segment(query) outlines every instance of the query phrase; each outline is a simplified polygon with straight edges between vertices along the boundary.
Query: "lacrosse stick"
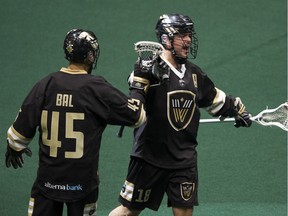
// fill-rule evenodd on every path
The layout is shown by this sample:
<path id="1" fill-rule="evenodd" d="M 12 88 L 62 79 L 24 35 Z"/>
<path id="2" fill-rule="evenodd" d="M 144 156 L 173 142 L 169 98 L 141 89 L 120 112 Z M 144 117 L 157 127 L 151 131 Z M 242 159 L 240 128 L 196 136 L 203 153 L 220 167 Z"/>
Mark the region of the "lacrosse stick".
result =
<path id="1" fill-rule="evenodd" d="M 164 48 L 160 43 L 149 41 L 140 41 L 136 43 L 134 49 L 138 55 L 138 59 L 140 67 L 143 71 L 149 71 L 152 67 L 158 57 L 163 53 L 164 49 Z"/>
<path id="2" fill-rule="evenodd" d="M 137 60 L 142 71 L 148 72 L 151 69 L 155 62 L 158 57 L 163 53 L 164 49 L 164 48 L 160 43 L 149 41 L 140 41 L 134 44 L 134 49 L 138 56 L 138 60 Z M 121 126 L 117 134 L 118 137 L 121 138 L 123 133 L 124 127 L 125 126 Z"/>
<path id="3" fill-rule="evenodd" d="M 273 109 L 265 109 L 255 116 L 250 118 L 252 121 L 264 126 L 276 126 L 286 131 L 288 131 L 288 102 L 286 102 Z M 219 119 L 202 119 L 201 118 L 200 123 L 211 123 L 228 122 L 232 122 L 236 120 L 233 118 L 227 118 L 222 121 Z"/>

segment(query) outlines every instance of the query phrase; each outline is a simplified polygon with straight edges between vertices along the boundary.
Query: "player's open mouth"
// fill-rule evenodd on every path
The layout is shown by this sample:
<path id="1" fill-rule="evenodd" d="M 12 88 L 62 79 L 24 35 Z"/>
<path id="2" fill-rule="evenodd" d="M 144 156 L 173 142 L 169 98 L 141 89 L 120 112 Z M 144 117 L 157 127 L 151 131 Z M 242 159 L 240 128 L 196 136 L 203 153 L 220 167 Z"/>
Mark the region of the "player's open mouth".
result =
<path id="1" fill-rule="evenodd" d="M 188 51 L 190 47 L 189 45 L 184 45 L 183 44 L 182 49 Z"/>
<path id="2" fill-rule="evenodd" d="M 186 56 L 187 55 L 189 54 L 189 47 L 185 46 L 186 47 L 182 47 L 183 50 Z"/>

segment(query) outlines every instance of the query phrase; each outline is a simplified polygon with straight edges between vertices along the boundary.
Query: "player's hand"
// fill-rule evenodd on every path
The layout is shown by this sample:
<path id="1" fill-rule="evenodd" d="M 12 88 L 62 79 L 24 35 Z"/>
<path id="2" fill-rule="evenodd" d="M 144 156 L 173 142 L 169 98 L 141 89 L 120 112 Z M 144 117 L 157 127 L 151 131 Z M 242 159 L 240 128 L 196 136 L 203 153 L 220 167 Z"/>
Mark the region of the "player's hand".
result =
<path id="1" fill-rule="evenodd" d="M 252 123 L 251 116 L 249 113 L 250 112 L 244 111 L 243 113 L 238 115 L 235 117 L 235 121 L 234 126 L 238 128 L 241 127 L 250 127 Z"/>
<path id="2" fill-rule="evenodd" d="M 169 79 L 170 72 L 170 68 L 168 64 L 159 56 L 156 60 L 156 61 L 152 68 L 152 72 L 153 76 L 157 78 L 158 80 L 162 80 Z"/>
<path id="3" fill-rule="evenodd" d="M 143 89 L 145 93 L 147 91 L 150 85 L 150 81 L 152 78 L 152 76 L 151 71 L 143 71 L 137 62 L 136 63 L 134 66 L 134 70 L 130 75 L 128 79 L 128 83 L 130 87 L 130 88 L 135 89 Z"/>
<path id="4" fill-rule="evenodd" d="M 244 105 L 239 97 L 236 97 L 234 103 L 234 109 L 236 113 L 235 117 L 235 121 L 234 126 L 238 128 L 241 127 L 250 127 L 252 123 L 251 116 L 251 115 L 247 110 L 246 112 L 245 107 Z"/>
<path id="5" fill-rule="evenodd" d="M 135 67 L 136 65 L 138 69 L 145 73 L 145 72 L 147 73 L 151 73 L 151 70 L 153 65 L 155 61 L 152 60 L 152 57 L 151 57 L 145 61 L 146 60 L 141 60 L 141 59 L 139 56 L 135 63 Z"/>
<path id="6" fill-rule="evenodd" d="M 32 152 L 30 148 L 28 147 L 20 151 L 16 151 L 9 146 L 9 143 L 7 146 L 7 151 L 5 155 L 6 168 L 7 167 L 8 168 L 12 165 L 14 169 L 17 169 L 18 167 L 22 168 L 24 161 L 22 155 L 24 152 L 27 156 L 31 157 L 32 156 Z"/>

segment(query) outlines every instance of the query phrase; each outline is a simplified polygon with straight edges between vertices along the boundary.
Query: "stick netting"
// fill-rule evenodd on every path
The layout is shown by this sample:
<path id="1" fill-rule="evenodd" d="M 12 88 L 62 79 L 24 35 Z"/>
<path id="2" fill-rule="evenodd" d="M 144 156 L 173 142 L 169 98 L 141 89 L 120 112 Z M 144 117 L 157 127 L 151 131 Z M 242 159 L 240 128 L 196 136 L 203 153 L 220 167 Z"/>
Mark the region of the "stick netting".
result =
<path id="1" fill-rule="evenodd" d="M 135 50 L 138 54 L 140 63 L 140 67 L 143 69 L 149 70 L 153 65 L 157 57 L 162 53 L 164 49 L 162 45 L 158 43 L 154 42 L 146 41 L 140 41 L 135 44 Z"/>
<path id="2" fill-rule="evenodd" d="M 288 131 L 288 104 L 287 102 L 274 109 L 269 109 L 265 110 L 259 114 L 256 119 L 258 122 L 259 123 L 263 125 L 272 125 L 277 126 L 283 129 L 284 130 Z"/>

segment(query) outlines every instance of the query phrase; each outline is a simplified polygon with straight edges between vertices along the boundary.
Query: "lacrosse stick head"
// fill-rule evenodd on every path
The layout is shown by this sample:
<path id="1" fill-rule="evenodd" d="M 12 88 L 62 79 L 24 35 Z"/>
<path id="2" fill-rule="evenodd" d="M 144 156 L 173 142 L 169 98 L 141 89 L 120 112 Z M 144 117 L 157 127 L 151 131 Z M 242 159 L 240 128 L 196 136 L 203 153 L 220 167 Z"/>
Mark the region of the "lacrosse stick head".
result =
<path id="1" fill-rule="evenodd" d="M 149 71 L 152 67 L 158 57 L 163 53 L 164 49 L 164 48 L 160 43 L 149 41 L 138 41 L 140 42 L 135 43 L 135 50 L 138 55 L 138 60 L 140 68 L 144 71 Z"/>
<path id="2" fill-rule="evenodd" d="M 257 115 L 258 116 L 253 117 L 253 120 L 262 125 L 267 126 L 276 126 L 286 131 L 288 131 L 288 102 L 286 102 L 273 109 L 268 109 L 264 110 Z"/>

